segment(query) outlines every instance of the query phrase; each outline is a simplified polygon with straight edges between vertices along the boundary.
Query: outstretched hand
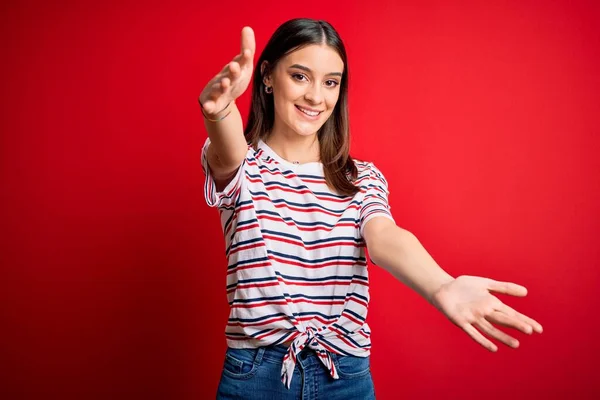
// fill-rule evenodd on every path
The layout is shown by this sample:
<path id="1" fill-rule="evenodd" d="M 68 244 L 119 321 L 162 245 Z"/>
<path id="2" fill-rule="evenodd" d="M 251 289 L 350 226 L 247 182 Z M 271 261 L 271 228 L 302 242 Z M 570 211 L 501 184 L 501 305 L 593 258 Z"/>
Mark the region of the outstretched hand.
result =
<path id="1" fill-rule="evenodd" d="M 253 62 L 255 51 L 255 39 L 253 30 L 249 27 L 243 27 L 241 34 L 241 49 L 239 54 L 234 57 L 232 61 L 225 65 L 221 71 L 212 79 L 208 83 L 203 90 L 198 99 L 207 114 L 211 114 L 215 113 L 227 106 L 230 102 L 234 100 L 244 93 L 248 86 L 252 77 L 253 67 Z"/>
<path id="2" fill-rule="evenodd" d="M 472 338 L 484 347 L 493 352 L 497 351 L 497 346 L 485 337 L 482 332 L 515 349 L 519 346 L 519 341 L 493 326 L 492 323 L 503 326 L 517 329 L 527 334 L 541 333 L 543 329 L 539 323 L 506 305 L 490 292 L 494 292 L 523 297 L 527 295 L 527 289 L 514 283 L 506 282 L 501 282 L 486 278 L 473 276 L 461 276 L 443 286 L 432 296 L 432 304 L 456 325 L 465 331 Z"/>

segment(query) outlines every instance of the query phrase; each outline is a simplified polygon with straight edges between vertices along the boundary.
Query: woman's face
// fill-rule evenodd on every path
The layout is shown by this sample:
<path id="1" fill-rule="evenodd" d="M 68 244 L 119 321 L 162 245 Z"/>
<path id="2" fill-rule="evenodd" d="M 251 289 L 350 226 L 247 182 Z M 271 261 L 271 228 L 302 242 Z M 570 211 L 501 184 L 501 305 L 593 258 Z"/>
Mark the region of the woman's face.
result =
<path id="1" fill-rule="evenodd" d="M 332 113 L 339 97 L 340 87 L 344 65 L 342 59 L 334 49 L 326 45 L 309 45 L 287 55 L 279 61 L 269 77 L 265 78 L 264 83 L 273 88 L 275 114 L 274 131 L 282 130 L 286 133 L 308 136 L 313 135 L 319 130 Z"/>

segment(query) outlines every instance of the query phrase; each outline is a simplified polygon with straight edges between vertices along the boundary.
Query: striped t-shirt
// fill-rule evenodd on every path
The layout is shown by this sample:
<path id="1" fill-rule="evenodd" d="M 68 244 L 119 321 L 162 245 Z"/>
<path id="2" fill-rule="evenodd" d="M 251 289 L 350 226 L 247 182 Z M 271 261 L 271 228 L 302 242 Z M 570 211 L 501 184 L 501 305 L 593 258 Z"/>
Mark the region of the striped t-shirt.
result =
<path id="1" fill-rule="evenodd" d="M 296 165 L 279 156 L 261 139 L 255 151 L 251 145 L 236 175 L 222 192 L 218 193 L 206 159 L 207 139 L 202 150 L 202 166 L 206 177 L 204 191 L 207 204 L 219 210 L 225 242 L 227 264 L 226 291 L 231 311 L 225 331 L 227 345 L 232 348 L 254 348 L 293 340 L 283 360 L 281 378 L 286 387 L 290 387 L 297 356 L 306 345 L 315 351 L 334 379 L 339 377 L 329 353 L 366 357 L 370 355 L 370 329 L 366 321 L 369 298 L 369 285 L 363 228 L 366 222 L 377 215 L 392 219 L 388 202 L 387 181 L 373 163 L 357 161 L 359 192 L 352 197 L 336 195 L 326 186 L 322 162 L 313 162 Z"/>

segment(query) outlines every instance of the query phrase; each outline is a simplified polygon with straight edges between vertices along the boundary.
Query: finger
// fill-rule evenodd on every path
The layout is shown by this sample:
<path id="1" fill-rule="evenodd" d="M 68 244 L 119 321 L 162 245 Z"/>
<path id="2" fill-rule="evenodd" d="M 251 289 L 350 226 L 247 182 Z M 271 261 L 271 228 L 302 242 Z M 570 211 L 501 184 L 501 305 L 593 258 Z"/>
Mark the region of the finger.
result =
<path id="1" fill-rule="evenodd" d="M 223 93 L 225 93 L 230 86 L 231 82 L 232 81 L 228 78 L 226 77 L 221 80 L 221 88 Z"/>
<path id="2" fill-rule="evenodd" d="M 490 351 L 495 352 L 497 351 L 497 346 L 485 337 L 476 329 L 470 324 L 467 323 L 461 327 L 471 338 L 484 347 Z"/>
<path id="3" fill-rule="evenodd" d="M 209 92 L 204 99 L 200 98 L 199 100 L 202 107 L 206 113 L 212 113 L 216 111 L 218 99 L 222 93 L 221 82 L 217 81 L 212 84 Z"/>
<path id="4" fill-rule="evenodd" d="M 491 324 L 485 319 L 481 318 L 475 323 L 478 328 L 488 335 L 511 347 L 516 348 L 519 346 L 518 340 L 510 336 L 504 332 L 498 329 Z"/>
<path id="5" fill-rule="evenodd" d="M 241 49 L 240 54 L 244 55 L 244 50 L 249 49 L 251 58 L 255 52 L 255 39 L 254 32 L 252 28 L 247 26 L 242 29 L 241 36 Z"/>
<path id="6" fill-rule="evenodd" d="M 211 100 L 209 100 L 203 103 L 201 101 L 201 105 L 205 112 L 210 114 L 210 113 L 214 112 L 215 106 L 215 102 Z"/>
<path id="7" fill-rule="evenodd" d="M 522 332 L 526 334 L 532 334 L 533 330 L 532 326 L 519 319 L 511 317 L 506 314 L 497 311 L 493 311 L 492 313 L 485 317 L 489 321 L 498 325 L 511 328 L 517 329 Z"/>
<path id="8" fill-rule="evenodd" d="M 539 333 L 543 333 L 543 328 L 541 324 L 529 317 L 525 315 L 518 312 L 512 308 L 503 303 L 498 304 L 500 305 L 495 306 L 496 310 L 504 313 L 510 317 L 518 319 L 524 322 L 532 327 L 535 332 Z"/>
<path id="9" fill-rule="evenodd" d="M 227 76 L 229 73 L 230 67 L 230 63 L 226 63 L 228 64 L 225 64 L 221 71 L 212 79 L 216 79 L 215 80 L 222 78 L 220 77 Z"/>
<path id="10" fill-rule="evenodd" d="M 213 100 L 216 104 L 223 92 L 222 85 L 221 81 L 223 80 L 221 79 L 213 83 L 211 87 L 211 90 L 209 94 L 209 99 Z"/>
<path id="11" fill-rule="evenodd" d="M 495 292 L 516 296 L 523 297 L 527 295 L 527 289 L 523 286 L 514 283 L 508 282 L 495 281 L 490 279 L 490 281 L 488 285 L 488 289 Z"/>
<path id="12" fill-rule="evenodd" d="M 228 67 L 229 72 L 228 74 L 231 80 L 235 80 L 236 79 L 240 76 L 241 72 L 241 68 L 239 63 L 234 61 L 233 61 L 229 63 Z"/>

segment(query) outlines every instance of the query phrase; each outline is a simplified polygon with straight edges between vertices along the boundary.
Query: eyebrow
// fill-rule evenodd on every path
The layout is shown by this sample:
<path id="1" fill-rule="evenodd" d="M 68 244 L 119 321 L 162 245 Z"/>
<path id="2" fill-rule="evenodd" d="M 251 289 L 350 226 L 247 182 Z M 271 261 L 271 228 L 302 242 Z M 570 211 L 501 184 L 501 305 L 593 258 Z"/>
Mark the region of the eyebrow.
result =
<path id="1" fill-rule="evenodd" d="M 295 68 L 299 69 L 312 73 L 312 70 L 309 68 L 305 66 L 299 64 L 295 64 L 289 67 L 291 68 Z M 325 75 L 328 76 L 333 75 L 337 76 L 342 77 L 342 73 L 338 72 L 331 72 Z"/>

